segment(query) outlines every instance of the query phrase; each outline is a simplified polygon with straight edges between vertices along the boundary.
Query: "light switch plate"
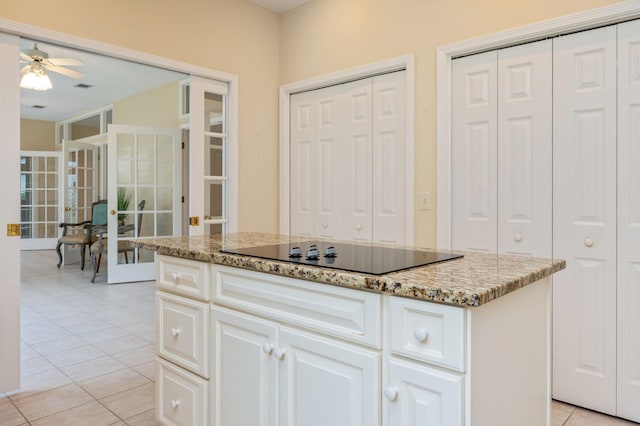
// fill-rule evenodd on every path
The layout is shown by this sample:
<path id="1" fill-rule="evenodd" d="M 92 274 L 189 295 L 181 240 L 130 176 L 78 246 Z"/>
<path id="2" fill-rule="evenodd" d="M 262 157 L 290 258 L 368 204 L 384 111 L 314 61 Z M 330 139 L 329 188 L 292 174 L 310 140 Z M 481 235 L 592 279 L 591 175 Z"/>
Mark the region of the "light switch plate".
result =
<path id="1" fill-rule="evenodd" d="M 425 191 L 420 193 L 420 197 L 419 204 L 421 210 L 431 210 L 431 192 L 429 191 Z"/>

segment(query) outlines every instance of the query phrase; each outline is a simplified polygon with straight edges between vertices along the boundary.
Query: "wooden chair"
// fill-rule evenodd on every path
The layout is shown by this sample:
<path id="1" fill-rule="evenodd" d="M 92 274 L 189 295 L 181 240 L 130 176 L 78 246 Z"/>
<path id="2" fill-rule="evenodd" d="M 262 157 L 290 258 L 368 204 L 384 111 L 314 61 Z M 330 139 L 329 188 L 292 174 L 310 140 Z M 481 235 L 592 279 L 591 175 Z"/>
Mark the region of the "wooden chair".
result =
<path id="1" fill-rule="evenodd" d="M 107 200 L 100 200 L 92 204 L 92 219 L 89 221 L 85 221 L 78 223 L 60 223 L 59 227 L 63 228 L 62 236 L 58 240 L 56 247 L 56 251 L 59 258 L 57 266 L 59 268 L 63 262 L 63 258 L 61 248 L 63 244 L 72 245 L 80 245 L 81 255 L 81 270 L 84 270 L 86 246 L 92 243 L 96 238 L 91 230 L 96 226 L 106 225 L 107 221 Z"/>
<path id="2" fill-rule="evenodd" d="M 90 257 L 93 274 L 90 282 L 94 283 L 100 266 L 102 254 L 106 254 L 108 251 L 107 225 L 94 228 L 94 233 L 97 239 L 90 245 Z M 147 201 L 141 200 L 137 207 L 137 230 L 134 224 L 123 225 L 118 227 L 118 235 L 122 236 L 130 232 L 132 237 L 135 230 L 135 237 L 139 237 L 142 224 L 142 212 Z M 118 240 L 118 253 L 124 253 L 126 263 L 128 264 L 128 252 L 135 249 L 129 245 L 128 241 L 124 241 Z"/>

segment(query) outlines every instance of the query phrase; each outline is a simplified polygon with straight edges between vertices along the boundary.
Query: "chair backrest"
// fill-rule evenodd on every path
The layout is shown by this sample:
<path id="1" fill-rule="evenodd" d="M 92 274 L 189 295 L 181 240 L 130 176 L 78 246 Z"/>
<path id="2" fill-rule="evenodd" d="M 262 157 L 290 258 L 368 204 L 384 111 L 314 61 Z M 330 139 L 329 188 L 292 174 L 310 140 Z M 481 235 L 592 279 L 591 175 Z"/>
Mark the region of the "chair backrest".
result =
<path id="1" fill-rule="evenodd" d="M 106 226 L 108 218 L 107 213 L 108 210 L 107 205 L 107 200 L 100 200 L 93 203 L 92 206 L 92 226 Z"/>
<path id="2" fill-rule="evenodd" d="M 138 205 L 137 208 L 138 212 L 137 217 L 137 224 L 136 237 L 139 237 L 141 232 L 142 220 L 142 216 L 143 218 L 142 212 L 145 206 L 146 202 L 146 200 L 141 200 Z"/>

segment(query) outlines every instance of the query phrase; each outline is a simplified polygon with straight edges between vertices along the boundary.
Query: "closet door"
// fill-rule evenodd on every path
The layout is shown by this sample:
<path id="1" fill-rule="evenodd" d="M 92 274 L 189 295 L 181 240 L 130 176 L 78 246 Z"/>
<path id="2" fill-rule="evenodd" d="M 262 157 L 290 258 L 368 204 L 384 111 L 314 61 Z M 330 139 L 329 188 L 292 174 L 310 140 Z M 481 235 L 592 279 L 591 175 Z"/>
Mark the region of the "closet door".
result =
<path id="1" fill-rule="evenodd" d="M 401 71 L 374 77 L 372 81 L 373 101 L 373 170 L 375 170 L 373 187 L 377 189 L 373 193 L 373 241 L 382 243 L 403 244 L 406 240 L 407 203 L 405 186 L 407 181 L 406 158 L 406 150 L 405 71 Z"/>
<path id="2" fill-rule="evenodd" d="M 497 87 L 497 51 L 493 51 L 452 60 L 452 164 L 451 170 L 452 200 L 452 249 L 487 252 L 497 252 Z"/>
<path id="3" fill-rule="evenodd" d="M 617 245 L 618 260 L 617 291 L 618 359 L 617 368 L 617 415 L 640 422 L 640 20 L 618 25 L 618 200 Z"/>
<path id="4" fill-rule="evenodd" d="M 552 205 L 552 176 L 551 172 L 552 156 L 552 40 L 547 40 L 504 49 L 498 51 L 498 197 L 498 253 L 516 254 L 540 257 L 551 257 Z"/>
<path id="5" fill-rule="evenodd" d="M 553 171 L 554 175 L 553 218 L 553 257 L 567 260 L 567 268 L 554 276 L 553 297 L 553 396 L 560 400 L 612 414 L 616 412 L 616 50 L 616 27 L 607 27 L 554 39 L 554 126 Z"/>

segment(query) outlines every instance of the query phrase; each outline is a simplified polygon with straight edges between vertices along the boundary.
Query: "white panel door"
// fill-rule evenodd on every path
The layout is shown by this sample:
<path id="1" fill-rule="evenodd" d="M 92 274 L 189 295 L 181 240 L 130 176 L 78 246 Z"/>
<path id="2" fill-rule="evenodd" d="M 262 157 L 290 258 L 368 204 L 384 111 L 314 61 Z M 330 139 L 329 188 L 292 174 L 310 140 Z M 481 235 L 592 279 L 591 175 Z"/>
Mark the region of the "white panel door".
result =
<path id="1" fill-rule="evenodd" d="M 615 415 L 616 404 L 616 27 L 607 27 L 554 39 L 554 128 L 553 169 L 554 176 L 553 215 L 553 257 L 567 260 L 567 268 L 554 276 L 553 313 L 553 398 Z"/>
<path id="2" fill-rule="evenodd" d="M 389 358 L 387 367 L 386 380 L 383 386 L 383 426 L 451 426 L 462 425 L 463 409 L 463 376 L 450 373 L 399 359 Z"/>
<path id="3" fill-rule="evenodd" d="M 312 237 L 316 236 L 316 193 L 315 182 L 317 158 L 315 152 L 316 140 L 316 114 L 317 106 L 315 101 L 316 91 L 310 91 L 291 96 L 290 113 L 290 206 L 291 234 Z"/>
<path id="4" fill-rule="evenodd" d="M 214 374 L 211 381 L 213 385 L 213 424 L 217 426 L 237 425 L 242 426 L 276 426 L 277 361 L 273 355 L 277 345 L 277 327 L 274 323 L 214 305 L 212 312 Z"/>
<path id="5" fill-rule="evenodd" d="M 282 327 L 279 334 L 280 344 L 275 354 L 280 363 L 279 370 L 280 426 L 370 426 L 379 424 L 379 415 L 380 357 L 379 353 L 363 348 L 288 328 Z"/>
<path id="6" fill-rule="evenodd" d="M 493 51 L 452 60 L 452 163 L 451 167 L 452 181 L 452 249 L 488 252 L 497 252 L 497 56 L 497 52 Z"/>
<path id="7" fill-rule="evenodd" d="M 552 205 L 552 85 L 552 40 L 546 40 L 505 49 L 498 51 L 498 227 L 498 253 L 551 257 Z"/>
<path id="8" fill-rule="evenodd" d="M 109 175 L 108 192 L 108 283 L 154 280 L 156 276 L 154 263 L 155 255 L 153 251 L 143 248 L 133 248 L 128 244 L 131 239 L 182 235 L 181 219 L 181 133 L 179 129 L 167 129 L 120 125 L 109 125 L 108 135 L 110 171 Z"/>
<path id="9" fill-rule="evenodd" d="M 371 239 L 375 242 L 401 244 L 406 242 L 406 227 L 407 205 L 405 185 L 407 180 L 406 159 L 406 105 L 405 98 L 406 94 L 405 71 L 373 77 L 372 84 L 373 102 L 373 170 L 375 170 L 373 188 L 373 235 Z"/>
<path id="10" fill-rule="evenodd" d="M 0 57 L 17 59 L 0 61 L 0 91 L 2 98 L 0 105 L 0 125 L 4 141 L 0 163 L 2 178 L 0 193 L 2 204 L 0 211 L 0 224 L 4 232 L 0 232 L 0 246 L 2 253 L 0 257 L 0 269 L 2 273 L 0 284 L 0 393 L 18 389 L 20 382 L 20 259 L 19 252 L 20 240 L 19 236 L 9 237 L 4 231 L 6 224 L 20 224 L 20 198 L 17 190 L 20 186 L 20 170 L 19 166 L 20 152 L 20 78 L 18 58 L 20 53 L 19 40 L 17 36 L 0 33 Z M 50 268 L 54 265 L 46 265 Z"/>
<path id="11" fill-rule="evenodd" d="M 617 302 L 618 347 L 617 366 L 617 415 L 640 422 L 640 20 L 618 25 L 618 197 L 617 238 L 618 267 L 617 276 Z"/>

